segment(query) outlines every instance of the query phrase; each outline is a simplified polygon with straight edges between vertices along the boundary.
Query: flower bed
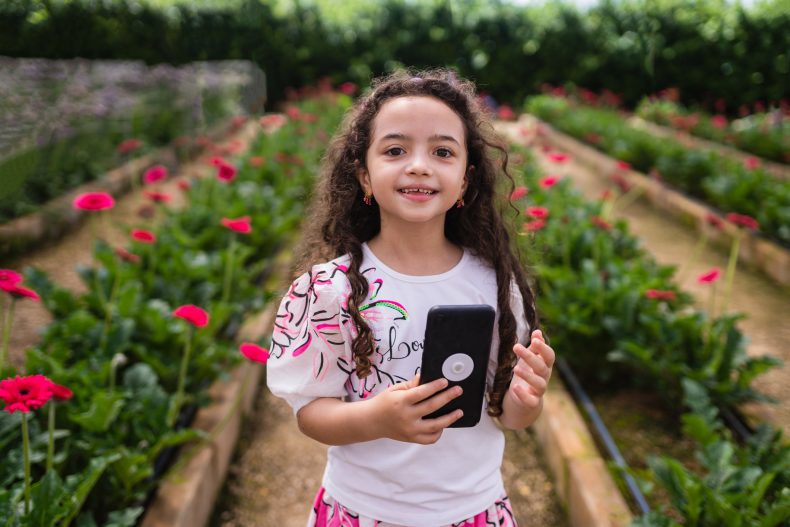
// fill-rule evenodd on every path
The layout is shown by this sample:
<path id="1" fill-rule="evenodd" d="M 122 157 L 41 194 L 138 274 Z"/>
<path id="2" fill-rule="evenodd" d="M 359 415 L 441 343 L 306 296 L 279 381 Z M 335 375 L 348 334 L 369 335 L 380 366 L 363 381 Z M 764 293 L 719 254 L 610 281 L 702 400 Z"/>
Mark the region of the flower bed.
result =
<path id="1" fill-rule="evenodd" d="M 744 524 L 764 517 L 786 521 L 790 516 L 790 450 L 777 430 L 763 424 L 749 443 L 738 445 L 721 423 L 718 409 L 761 398 L 750 386 L 752 379 L 776 363 L 773 359 L 747 357 L 743 337 L 736 325 L 740 315 L 707 313 L 692 309 L 691 298 L 672 283 L 672 269 L 655 263 L 628 233 L 624 222 L 610 220 L 612 204 L 584 202 L 561 177 L 540 177 L 530 163 L 525 170 L 526 187 L 515 192 L 514 201 L 529 217 L 522 227 L 521 246 L 532 261 L 538 286 L 539 308 L 553 346 L 582 374 L 586 385 L 604 392 L 627 388 L 648 391 L 664 401 L 664 410 L 696 445 L 697 466 L 690 468 L 667 456 L 648 459 L 649 470 L 640 475 L 666 487 L 672 512 L 656 512 L 637 521 L 638 525 L 674 525 L 670 517 L 699 525 L 721 525 L 735 517 Z M 555 161 L 560 164 L 568 159 L 556 154 Z M 716 277 L 712 273 L 699 279 L 713 281 Z M 690 410 L 681 417 L 681 407 Z"/>
<path id="2" fill-rule="evenodd" d="M 790 164 L 790 107 L 777 108 L 769 112 L 764 111 L 750 115 L 745 109 L 741 118 L 730 121 L 722 114 L 710 115 L 704 112 L 690 111 L 670 98 L 649 98 L 643 100 L 635 110 L 635 114 L 652 122 L 688 132 L 696 136 L 732 146 L 738 149 L 772 161 L 786 164 Z"/>
<path id="3" fill-rule="evenodd" d="M 73 390 L 75 396 L 56 410 L 52 435 L 42 413 L 0 413 L 0 443 L 7 447 L 7 461 L 0 469 L 0 517 L 15 519 L 19 525 L 40 527 L 63 524 L 133 526 L 141 516 L 147 496 L 158 484 L 164 468 L 155 466 L 163 450 L 206 436 L 188 426 L 190 409 L 207 404 L 206 388 L 241 361 L 233 340 L 246 314 L 260 310 L 273 293 L 261 286 L 279 249 L 292 236 L 301 219 L 323 142 L 320 128 L 334 128 L 343 105 L 327 107 L 317 100 L 306 103 L 278 133 L 258 140 L 249 154 L 237 159 L 214 158 L 216 176 L 182 181 L 190 205 L 182 211 L 170 211 L 162 201 L 164 221 L 155 228 L 141 224 L 130 236 L 131 247 L 112 247 L 97 241 L 94 256 L 97 266 L 80 270 L 88 291 L 78 296 L 59 287 L 38 271 L 27 269 L 24 284 L 34 288 L 53 315 L 54 322 L 46 328 L 40 343 L 27 351 L 25 370 L 42 374 Z M 253 360 L 265 361 L 265 351 L 249 343 L 241 351 Z M 57 454 L 51 455 L 52 470 L 46 470 L 48 437 L 54 438 Z M 29 445 L 22 442 L 21 416 L 29 416 Z M 0 365 L 2 378 L 21 373 Z M 90 200 L 82 206 L 102 209 L 102 200 Z M 263 118 L 266 128 L 274 124 L 272 118 Z"/>
<path id="4" fill-rule="evenodd" d="M 790 247 L 790 181 L 779 181 L 759 167 L 746 167 L 713 153 L 689 150 L 664 138 L 657 138 L 646 132 L 631 128 L 614 110 L 586 107 L 559 97 L 539 96 L 528 99 L 527 110 L 569 134 L 620 160 L 628 163 L 636 169 L 669 184 L 725 213 L 734 212 L 751 216 L 758 220 L 761 233 L 785 247 Z"/>

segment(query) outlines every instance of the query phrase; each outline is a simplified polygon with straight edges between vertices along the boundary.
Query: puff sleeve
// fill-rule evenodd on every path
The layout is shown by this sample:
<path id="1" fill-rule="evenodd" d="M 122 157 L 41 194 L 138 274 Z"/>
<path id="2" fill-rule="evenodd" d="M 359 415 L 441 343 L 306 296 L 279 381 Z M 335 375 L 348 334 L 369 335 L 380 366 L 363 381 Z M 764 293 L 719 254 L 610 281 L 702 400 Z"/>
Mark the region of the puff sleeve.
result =
<path id="1" fill-rule="evenodd" d="M 282 300 L 275 319 L 269 360 L 267 364 L 267 385 L 273 394 L 286 400 L 296 414 L 304 406 L 317 398 L 326 397 L 342 397 L 347 394 L 346 385 L 353 368 L 351 337 L 348 326 L 351 322 L 343 301 L 343 296 L 337 288 L 333 286 L 329 270 L 317 266 L 295 280 Z"/>

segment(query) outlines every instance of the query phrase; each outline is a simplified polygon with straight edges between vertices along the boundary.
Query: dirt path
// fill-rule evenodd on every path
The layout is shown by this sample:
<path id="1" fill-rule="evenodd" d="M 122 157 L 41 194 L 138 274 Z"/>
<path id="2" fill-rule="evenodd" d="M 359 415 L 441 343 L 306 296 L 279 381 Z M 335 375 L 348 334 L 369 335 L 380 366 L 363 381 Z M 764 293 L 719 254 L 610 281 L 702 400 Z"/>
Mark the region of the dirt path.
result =
<path id="1" fill-rule="evenodd" d="M 739 328 L 748 338 L 748 353 L 753 356 L 772 355 L 783 360 L 784 364 L 757 378 L 754 384 L 756 389 L 778 400 L 778 405 L 750 406 L 750 411 L 784 429 L 786 434 L 790 434 L 790 332 L 790 296 L 762 273 L 752 271 L 740 265 L 735 277 L 729 311 L 745 313 L 748 317 L 739 323 Z M 682 277 L 679 285 L 694 296 L 699 307 L 707 310 L 710 290 L 696 282 L 696 277 L 715 266 L 726 270 L 728 256 L 724 250 L 708 248 L 693 266 L 688 261 L 698 241 L 698 235 L 663 212 L 652 208 L 647 202 L 637 201 L 622 209 L 615 209 L 615 216 L 628 220 L 630 232 L 639 238 L 644 246 L 660 263 L 679 266 Z M 572 159 L 563 165 L 554 164 L 536 149 L 536 157 L 546 172 L 571 177 L 576 187 L 589 199 L 598 199 L 604 190 L 611 187 L 606 178 Z M 522 124 L 509 123 L 501 128 L 515 141 L 527 141 L 534 134 L 521 135 Z"/>
<path id="2" fill-rule="evenodd" d="M 210 527 L 256 527 L 261 526 L 304 527 L 323 474 L 327 447 L 308 438 L 299 432 L 291 410 L 284 401 L 271 395 L 264 386 L 258 397 L 253 415 L 248 418 L 222 494 L 219 499 Z M 567 522 L 554 493 L 554 487 L 547 475 L 537 443 L 530 434 L 509 432 L 503 466 L 505 485 L 516 513 L 521 526 L 565 527 Z"/>

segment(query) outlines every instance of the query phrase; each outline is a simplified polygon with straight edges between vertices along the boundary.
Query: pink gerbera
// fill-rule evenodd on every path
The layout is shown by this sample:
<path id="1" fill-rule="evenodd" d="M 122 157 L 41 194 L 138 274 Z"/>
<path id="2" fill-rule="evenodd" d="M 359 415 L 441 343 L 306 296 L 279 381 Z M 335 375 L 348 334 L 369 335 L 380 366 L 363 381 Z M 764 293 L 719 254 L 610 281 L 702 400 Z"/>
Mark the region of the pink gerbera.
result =
<path id="1" fill-rule="evenodd" d="M 41 407 L 52 398 L 53 394 L 52 389 L 53 382 L 44 375 L 37 374 L 28 376 L 17 376 L 13 378 L 0 381 L 0 397 L 6 404 L 4 410 L 11 414 L 16 411 L 20 411 L 26 413 Z"/>

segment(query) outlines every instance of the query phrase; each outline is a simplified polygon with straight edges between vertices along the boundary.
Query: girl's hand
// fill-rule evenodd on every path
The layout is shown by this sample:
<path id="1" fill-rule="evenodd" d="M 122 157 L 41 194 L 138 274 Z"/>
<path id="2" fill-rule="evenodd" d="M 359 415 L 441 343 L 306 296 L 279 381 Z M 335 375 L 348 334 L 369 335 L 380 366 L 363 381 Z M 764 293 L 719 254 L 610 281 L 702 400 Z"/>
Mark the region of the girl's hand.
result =
<path id="1" fill-rule="evenodd" d="M 546 343 L 540 330 L 534 330 L 532 334 L 530 346 L 527 348 L 520 344 L 516 344 L 513 349 L 519 358 L 515 367 L 508 394 L 520 407 L 526 411 L 537 409 L 540 405 L 550 379 L 555 358 L 554 350 Z"/>
<path id="2" fill-rule="evenodd" d="M 448 386 L 447 379 L 438 379 L 424 385 L 419 385 L 419 374 L 413 379 L 407 382 L 397 383 L 370 400 L 374 412 L 376 424 L 384 437 L 401 441 L 423 444 L 432 444 L 439 440 L 444 429 L 460 418 L 464 414 L 459 410 L 434 419 L 421 419 L 425 416 L 437 410 L 461 394 L 461 388 L 457 386 L 438 395 L 436 394 Z"/>

